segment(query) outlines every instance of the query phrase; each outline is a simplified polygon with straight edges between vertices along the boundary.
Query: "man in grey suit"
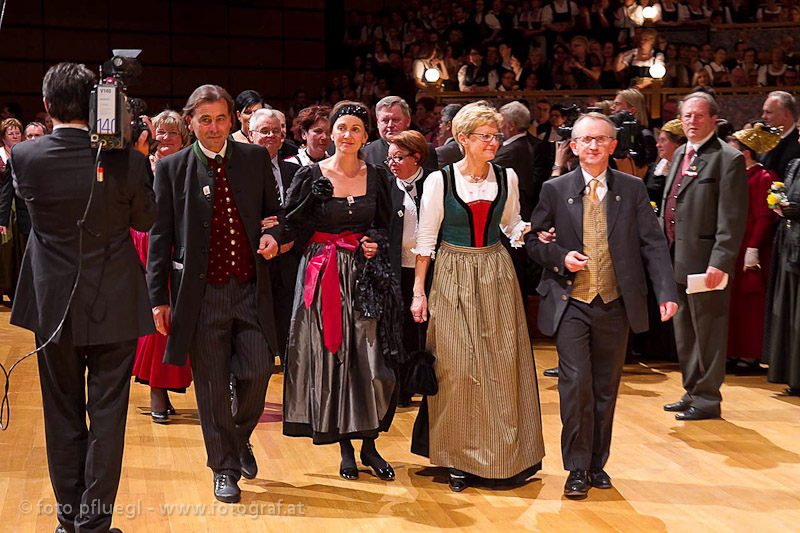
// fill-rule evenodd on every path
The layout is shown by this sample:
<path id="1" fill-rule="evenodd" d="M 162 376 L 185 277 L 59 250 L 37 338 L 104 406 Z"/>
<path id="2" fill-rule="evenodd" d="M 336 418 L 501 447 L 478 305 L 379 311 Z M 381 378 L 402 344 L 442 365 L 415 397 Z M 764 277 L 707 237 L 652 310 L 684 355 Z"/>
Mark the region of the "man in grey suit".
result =
<path id="1" fill-rule="evenodd" d="M 32 226 L 23 260 L 10 322 L 35 333 L 36 347 L 43 347 L 38 356 L 48 467 L 57 503 L 58 531 L 109 532 L 121 472 L 130 384 L 138 337 L 154 333 L 144 273 L 130 235 L 130 227 L 146 233 L 155 219 L 156 211 L 148 161 L 142 154 L 130 149 L 101 152 L 99 164 L 104 171 L 99 176 L 89 133 L 89 99 L 95 76 L 84 65 L 61 63 L 48 69 L 43 82 L 44 104 L 54 123 L 53 134 L 16 145 L 11 152 L 14 189 L 28 207 Z M 77 277 L 74 297 L 69 296 Z M 70 304 L 63 326 L 59 325 Z M 93 188 L 92 202 L 86 209 Z"/>
<path id="2" fill-rule="evenodd" d="M 452 134 L 452 123 L 453 119 L 462 106 L 459 104 L 452 103 L 447 105 L 442 109 L 439 127 L 439 137 L 441 144 L 435 150 L 438 161 L 438 167 L 441 169 L 450 164 L 455 163 L 463 159 L 464 155 Z"/>
<path id="3" fill-rule="evenodd" d="M 725 290 L 713 290 L 686 295 L 687 275 L 706 273 L 705 286 L 710 289 L 719 285 L 726 273 L 733 279 L 735 262 L 745 230 L 748 208 L 748 184 L 744 159 L 740 152 L 717 138 L 715 131 L 718 107 L 714 98 L 704 92 L 689 94 L 682 102 L 679 113 L 688 142 L 676 150 L 666 183 L 663 201 L 664 227 L 672 254 L 675 279 L 678 286 L 679 308 L 674 321 L 676 342 L 685 392 L 680 401 L 663 406 L 666 411 L 676 412 L 677 420 L 697 420 L 720 417 L 721 388 L 724 379 L 730 290 L 730 280 Z"/>
<path id="4" fill-rule="evenodd" d="M 798 108 L 796 100 L 790 93 L 783 91 L 774 91 L 769 93 L 762 107 L 762 119 L 770 126 L 783 128 L 779 145 L 758 157 L 766 169 L 774 171 L 780 180 L 784 179 L 787 165 L 793 159 L 800 157 L 800 145 L 798 141 L 800 134 L 796 126 L 798 118 Z"/>
<path id="5" fill-rule="evenodd" d="M 561 442 L 564 468 L 570 472 L 563 492 L 568 498 L 586 498 L 590 486 L 605 489 L 611 488 L 611 479 L 603 469 L 609 455 L 614 408 L 625 357 L 629 326 L 635 333 L 648 329 L 646 278 L 650 279 L 660 307 L 662 321 L 669 320 L 675 312 L 677 298 L 666 241 L 650 203 L 647 191 L 641 179 L 608 168 L 608 161 L 616 146 L 616 130 L 611 120 L 598 112 L 580 116 L 574 124 L 570 146 L 581 162 L 579 168 L 544 183 L 539 202 L 532 215 L 532 231 L 526 237 L 527 253 L 545 269 L 536 291 L 541 295 L 538 319 L 539 330 L 548 335 L 555 335 L 559 361 L 559 392 L 561 417 L 563 426 Z M 558 237 L 554 240 L 536 238 L 536 232 L 547 232 L 553 226 Z"/>
<path id="6" fill-rule="evenodd" d="M 363 156 L 365 161 L 376 166 L 381 166 L 387 170 L 388 175 L 392 175 L 388 166 L 385 162 L 388 154 L 388 148 L 393 136 L 408 129 L 411 123 L 411 110 L 405 100 L 398 96 L 387 96 L 376 104 L 375 111 L 380 138 L 368 144 L 362 151 Z M 438 163 L 435 150 L 432 144 L 428 143 L 429 156 L 423 167 L 432 171 L 438 170 Z"/>

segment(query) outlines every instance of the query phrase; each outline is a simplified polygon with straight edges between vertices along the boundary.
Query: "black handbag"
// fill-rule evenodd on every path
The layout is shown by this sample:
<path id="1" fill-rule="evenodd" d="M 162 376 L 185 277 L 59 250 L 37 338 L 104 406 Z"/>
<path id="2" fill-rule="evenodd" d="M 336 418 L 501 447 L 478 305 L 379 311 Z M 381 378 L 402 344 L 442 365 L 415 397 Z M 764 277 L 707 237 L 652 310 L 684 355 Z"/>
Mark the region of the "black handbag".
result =
<path id="1" fill-rule="evenodd" d="M 438 383 L 433 365 L 436 359 L 434 355 L 425 350 L 422 350 L 411 353 L 408 374 L 405 388 L 409 392 L 426 396 L 432 396 L 438 394 Z M 422 336 L 419 332 L 420 342 Z"/>

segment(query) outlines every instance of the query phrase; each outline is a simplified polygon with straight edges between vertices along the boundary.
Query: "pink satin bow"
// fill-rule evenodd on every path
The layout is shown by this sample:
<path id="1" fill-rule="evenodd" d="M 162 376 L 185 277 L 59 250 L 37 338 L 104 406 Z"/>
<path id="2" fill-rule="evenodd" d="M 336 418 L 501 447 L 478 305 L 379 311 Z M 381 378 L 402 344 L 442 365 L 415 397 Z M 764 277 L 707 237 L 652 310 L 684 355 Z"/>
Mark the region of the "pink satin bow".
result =
<path id="1" fill-rule="evenodd" d="M 337 353 L 342 341 L 342 317 L 341 294 L 339 284 L 339 275 L 336 250 L 340 248 L 352 251 L 357 250 L 362 233 L 347 232 L 338 234 L 315 232 L 308 243 L 318 243 L 323 244 L 315 256 L 310 259 L 306 271 L 304 290 L 304 302 L 307 310 L 313 302 L 318 280 L 320 282 L 324 346 L 333 353 Z"/>

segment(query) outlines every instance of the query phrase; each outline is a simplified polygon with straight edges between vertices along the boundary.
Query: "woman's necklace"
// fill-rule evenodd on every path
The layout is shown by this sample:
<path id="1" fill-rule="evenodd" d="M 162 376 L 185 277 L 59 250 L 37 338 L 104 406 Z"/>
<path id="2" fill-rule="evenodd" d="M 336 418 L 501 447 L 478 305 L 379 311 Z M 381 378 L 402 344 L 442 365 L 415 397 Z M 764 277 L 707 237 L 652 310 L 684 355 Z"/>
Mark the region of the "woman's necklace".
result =
<path id="1" fill-rule="evenodd" d="M 485 180 L 488 175 L 488 168 L 487 171 L 482 175 L 474 175 L 466 173 L 463 174 L 463 176 L 468 182 L 473 183 L 479 183 L 484 180 Z"/>

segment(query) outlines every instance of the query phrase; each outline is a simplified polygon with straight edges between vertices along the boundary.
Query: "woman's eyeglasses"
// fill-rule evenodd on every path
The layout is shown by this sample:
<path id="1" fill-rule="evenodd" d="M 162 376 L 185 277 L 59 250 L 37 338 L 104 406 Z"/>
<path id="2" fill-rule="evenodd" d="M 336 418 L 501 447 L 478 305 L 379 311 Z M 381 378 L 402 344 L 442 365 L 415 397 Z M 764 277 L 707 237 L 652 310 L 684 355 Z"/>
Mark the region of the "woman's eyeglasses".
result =
<path id="1" fill-rule="evenodd" d="M 474 136 L 484 143 L 489 144 L 492 140 L 496 140 L 499 143 L 501 143 L 503 139 L 503 135 L 500 133 L 495 134 L 477 133 L 473 132 L 466 135 L 470 136 Z"/>
<path id="2" fill-rule="evenodd" d="M 401 163 L 407 158 L 412 156 L 412 154 L 408 154 L 404 155 L 400 154 L 400 155 L 391 156 L 387 156 L 385 162 L 388 166 L 392 163 L 400 164 Z"/>

